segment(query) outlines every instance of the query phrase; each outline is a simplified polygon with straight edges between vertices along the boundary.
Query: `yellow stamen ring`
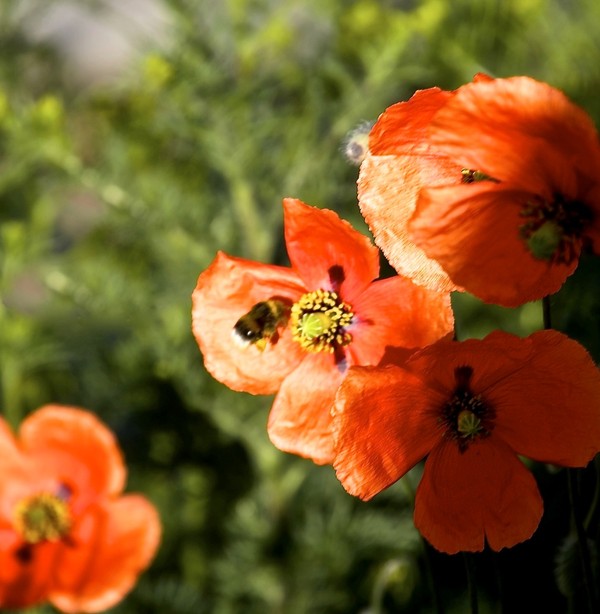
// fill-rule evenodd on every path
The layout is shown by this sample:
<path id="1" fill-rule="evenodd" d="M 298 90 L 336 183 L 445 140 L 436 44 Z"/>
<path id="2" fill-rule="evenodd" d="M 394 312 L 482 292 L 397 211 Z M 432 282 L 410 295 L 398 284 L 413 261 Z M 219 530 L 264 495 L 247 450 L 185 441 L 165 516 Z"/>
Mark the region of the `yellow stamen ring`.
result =
<path id="1" fill-rule="evenodd" d="M 300 344 L 303 349 L 310 352 L 328 352 L 333 353 L 337 348 L 348 345 L 352 340 L 352 336 L 344 328 L 351 324 L 354 315 L 351 306 L 341 301 L 336 292 L 324 290 L 317 290 L 303 295 L 291 308 L 290 323 L 293 339 Z"/>
<path id="2" fill-rule="evenodd" d="M 33 545 L 43 541 L 57 541 L 67 534 L 71 526 L 71 518 L 67 502 L 63 499 L 51 493 L 41 493 L 23 499 L 17 503 L 14 512 L 15 529 L 22 535 L 25 542 Z"/>

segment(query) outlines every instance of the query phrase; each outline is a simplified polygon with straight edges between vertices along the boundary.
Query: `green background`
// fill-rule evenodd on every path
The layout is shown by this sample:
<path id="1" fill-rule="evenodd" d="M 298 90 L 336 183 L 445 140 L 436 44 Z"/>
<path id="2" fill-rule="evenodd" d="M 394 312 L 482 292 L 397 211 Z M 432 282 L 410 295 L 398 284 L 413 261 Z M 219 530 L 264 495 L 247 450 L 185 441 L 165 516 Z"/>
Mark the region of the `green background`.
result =
<path id="1" fill-rule="evenodd" d="M 218 251 L 265 262 L 287 263 L 282 234 L 282 197 L 290 196 L 334 210 L 367 234 L 356 204 L 357 169 L 342 154 L 345 135 L 363 120 L 374 120 L 387 106 L 431 85 L 453 90 L 481 71 L 500 77 L 523 74 L 551 83 L 585 108 L 597 123 L 600 118 L 600 6 L 597 0 L 304 0 L 161 0 L 162 13 L 167 25 L 160 37 L 144 36 L 110 79 L 82 78 L 75 68 L 79 51 L 55 38 L 31 35 L 31 23 L 46 23 L 58 2 L 3 0 L 0 5 L 0 398 L 4 416 L 15 428 L 26 414 L 47 403 L 73 404 L 94 411 L 116 432 L 129 466 L 128 491 L 142 491 L 159 507 L 165 531 L 158 557 L 114 613 L 374 614 L 434 611 L 431 573 L 446 612 L 467 611 L 466 581 L 462 557 L 445 556 L 425 548 L 412 524 L 411 488 L 417 485 L 419 468 L 369 504 L 346 495 L 331 469 L 275 450 L 266 436 L 266 421 L 272 398 L 234 393 L 208 376 L 191 332 L 191 294 L 197 278 Z M 509 551 L 475 556 L 482 612 L 564 612 L 577 607 L 577 571 L 570 557 L 569 518 L 564 472 L 534 466 L 547 509 L 535 538 Z M 553 302 L 554 325 L 583 343 L 597 360 L 600 356 L 598 263 L 589 255 Z M 535 302 L 518 309 L 500 309 L 464 295 L 454 297 L 459 338 L 480 337 L 497 328 L 525 335 L 541 326 L 541 306 Z M 94 21 L 116 30 L 144 19 L 144 0 L 135 16 L 111 13 L 103 2 L 71 2 Z"/>

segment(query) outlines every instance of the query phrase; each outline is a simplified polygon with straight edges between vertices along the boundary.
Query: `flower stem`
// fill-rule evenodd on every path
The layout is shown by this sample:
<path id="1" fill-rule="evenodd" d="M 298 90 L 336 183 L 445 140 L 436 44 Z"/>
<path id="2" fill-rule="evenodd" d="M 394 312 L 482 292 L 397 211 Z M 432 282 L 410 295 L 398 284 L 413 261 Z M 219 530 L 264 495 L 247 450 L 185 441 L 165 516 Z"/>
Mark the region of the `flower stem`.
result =
<path id="1" fill-rule="evenodd" d="M 589 610 L 590 614 L 594 614 L 598 611 L 598 602 L 593 577 L 590 552 L 588 545 L 588 540 L 583 523 L 581 513 L 579 496 L 577 490 L 577 470 L 568 468 L 567 473 L 569 497 L 572 510 L 572 515 L 577 537 L 582 570 L 582 578 L 586 593 Z"/>
<path id="2" fill-rule="evenodd" d="M 471 614 L 478 614 L 479 611 L 478 604 L 477 585 L 476 580 L 475 567 L 473 555 L 469 553 L 463 553 L 466 571 L 469 596 L 470 610 Z"/>
<path id="3" fill-rule="evenodd" d="M 544 330 L 548 330 L 552 328 L 551 310 L 550 297 L 546 296 L 542 298 L 543 320 Z"/>

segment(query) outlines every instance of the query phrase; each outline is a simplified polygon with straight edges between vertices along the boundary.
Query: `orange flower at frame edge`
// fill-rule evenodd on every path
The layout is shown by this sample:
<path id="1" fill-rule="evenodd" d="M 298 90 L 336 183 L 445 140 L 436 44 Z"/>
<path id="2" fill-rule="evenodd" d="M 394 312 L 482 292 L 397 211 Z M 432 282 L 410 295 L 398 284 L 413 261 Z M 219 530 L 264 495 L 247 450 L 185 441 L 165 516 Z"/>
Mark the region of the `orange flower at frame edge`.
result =
<path id="1" fill-rule="evenodd" d="M 362 211 L 378 242 L 396 269 L 429 287 L 445 287 L 448 281 L 491 303 L 514 307 L 556 292 L 576 267 L 582 247 L 588 243 L 600 254 L 600 146 L 597 132 L 589 116 L 553 87 L 526 77 L 493 79 L 480 75 L 472 82 L 451 93 L 434 88 L 418 92 L 408 102 L 395 104 L 380 117 L 369 139 L 370 153 L 360 170 L 359 199 Z M 427 268 L 411 266 L 415 253 L 428 262 L 435 275 Z M 441 276 L 436 264 L 447 277 Z"/>
<path id="2" fill-rule="evenodd" d="M 600 373 L 583 346 L 555 331 L 542 331 L 523 339 L 498 331 L 481 340 L 441 341 L 412 355 L 403 366 L 353 367 L 340 388 L 333 413 L 333 424 L 337 455 L 333 465 L 346 491 L 363 499 L 369 499 L 396 481 L 427 456 L 423 475 L 416 493 L 414 517 L 416 527 L 435 548 L 446 553 L 483 550 L 486 541 L 494 551 L 512 546 L 532 536 L 542 516 L 543 503 L 533 476 L 517 456 L 562 466 L 583 467 L 600 451 Z"/>
<path id="3" fill-rule="evenodd" d="M 127 476 L 121 453 L 112 433 L 91 413 L 78 408 L 48 405 L 31 414 L 22 423 L 18 439 L 14 438 L 5 422 L 0 421 L 0 471 L 3 477 L 0 486 L 0 606 L 4 608 L 24 608 L 48 601 L 59 610 L 71 613 L 104 611 L 119 602 L 134 585 L 138 576 L 151 562 L 159 544 L 161 532 L 160 520 L 154 506 L 139 494 L 121 495 Z"/>
<path id="4" fill-rule="evenodd" d="M 334 457 L 330 411 L 338 386 L 351 365 L 375 365 L 391 353 L 413 350 L 433 342 L 453 331 L 453 319 L 449 296 L 419 287 L 401 276 L 379 280 L 379 252 L 366 237 L 332 211 L 309 206 L 296 199 L 284 199 L 284 232 L 291 268 L 253 262 L 219 253 L 208 269 L 200 275 L 193 296 L 193 331 L 203 355 L 206 369 L 218 380 L 235 390 L 258 394 L 277 393 L 268 419 L 268 435 L 278 449 L 313 459 L 318 464 L 330 463 Z M 246 347 L 240 344 L 234 330 L 249 335 Z M 264 324 L 270 324 L 268 333 L 261 334 Z"/>

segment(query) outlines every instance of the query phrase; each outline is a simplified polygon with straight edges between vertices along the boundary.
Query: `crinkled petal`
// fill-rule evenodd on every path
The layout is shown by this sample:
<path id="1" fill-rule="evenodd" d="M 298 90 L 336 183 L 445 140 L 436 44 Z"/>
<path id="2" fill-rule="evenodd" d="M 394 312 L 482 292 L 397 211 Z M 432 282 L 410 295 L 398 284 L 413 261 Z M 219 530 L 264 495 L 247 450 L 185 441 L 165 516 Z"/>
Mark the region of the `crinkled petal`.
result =
<path id="1" fill-rule="evenodd" d="M 526 540 L 537 530 L 543 511 L 543 502 L 533 476 L 508 446 L 493 435 L 471 444 L 464 452 L 460 452 L 455 442 L 447 440 L 433 450 L 427 460 L 421 482 L 417 490 L 414 515 L 415 525 L 424 537 L 438 550 L 451 554 L 461 551 L 482 551 L 486 540 L 492 550 L 500 550 Z"/>
<path id="2" fill-rule="evenodd" d="M 348 492 L 365 500 L 370 499 L 399 479 L 428 454 L 431 449 L 439 442 L 441 435 L 435 409 L 445 401 L 444 396 L 426 387 L 420 378 L 396 366 L 380 367 L 351 367 L 338 392 L 332 414 L 336 456 L 333 464 L 338 478 Z"/>
<path id="3" fill-rule="evenodd" d="M 449 293 L 439 293 L 416 285 L 408 279 L 397 276 L 373 282 L 366 291 L 356 299 L 352 306 L 355 312 L 355 322 L 348 329 L 353 338 L 348 348 L 351 364 L 360 365 L 378 365 L 388 348 L 417 348 L 426 346 L 453 332 L 454 322 Z"/>
<path id="4" fill-rule="evenodd" d="M 234 338 L 233 329 L 239 319 L 250 311 L 255 304 L 277 297 L 290 305 L 304 293 L 305 289 L 297 275 L 288 268 L 257 263 L 229 256 L 220 251 L 212 263 L 199 277 L 196 288 L 193 293 L 193 332 L 203 355 L 206 369 L 216 379 L 234 390 L 258 394 L 270 394 L 276 392 L 282 381 L 298 364 L 304 355 L 301 349 L 291 338 L 289 330 L 283 326 L 263 351 L 252 345 L 244 347 Z"/>
<path id="5" fill-rule="evenodd" d="M 268 434 L 274 445 L 281 450 L 311 459 L 318 464 L 331 463 L 333 458 L 333 445 L 330 414 L 336 391 L 343 378 L 343 369 L 336 366 L 333 354 L 325 353 L 307 354 L 298 368 L 285 379 L 274 401 L 268 420 Z"/>
<path id="6" fill-rule="evenodd" d="M 298 199 L 286 198 L 284 202 L 284 218 L 286 246 L 291 264 L 303 281 L 306 288 L 310 290 L 322 289 L 339 291 L 344 300 L 351 300 L 379 276 L 379 252 L 367 237 L 356 230 L 346 221 L 341 219 L 334 211 L 308 206 Z"/>
<path id="7" fill-rule="evenodd" d="M 390 106 L 381 114 L 370 133 L 369 138 L 369 149 L 371 153 L 377 156 L 393 154 L 398 155 L 430 153 L 430 147 L 426 140 L 428 136 L 427 129 L 433 117 L 448 101 L 455 94 L 435 87 L 424 90 L 419 90 L 407 101 L 403 101 Z"/>
<path id="8" fill-rule="evenodd" d="M 577 266 L 576 258 L 571 264 L 552 264 L 549 260 L 535 259 L 519 235 L 519 227 L 524 223 L 520 213 L 520 205 L 528 201 L 528 194 L 504 189 L 503 185 L 485 181 L 474 184 L 426 189 L 421 191 L 415 213 L 409 225 L 410 235 L 429 257 L 437 260 L 453 281 L 484 301 L 510 307 L 514 307 L 556 292 Z"/>
<path id="9" fill-rule="evenodd" d="M 113 606 L 131 590 L 141 572 L 149 565 L 157 550 L 161 534 L 160 520 L 154 506 L 140 495 L 131 494 L 95 507 L 82 517 L 73 534 L 74 546 L 65 545 L 55 569 L 55 578 L 53 586 L 49 593 L 49 599 L 54 606 L 67 613 L 104 611 Z"/>
<path id="10" fill-rule="evenodd" d="M 447 401 L 453 394 L 456 386 L 455 370 L 459 367 L 472 366 L 472 373 L 469 383 L 471 390 L 476 394 L 487 395 L 490 390 L 505 378 L 510 378 L 527 364 L 533 354 L 533 342 L 528 338 L 523 338 L 497 329 L 483 339 L 468 339 L 460 342 L 449 339 L 443 339 L 421 350 L 415 352 L 409 357 L 404 366 L 409 370 L 420 376 L 431 388 L 440 391 Z"/>
<path id="11" fill-rule="evenodd" d="M 458 89 L 455 94 L 434 117 L 430 126 L 430 143 L 455 161 L 471 169 L 478 169 L 498 179 L 543 196 L 551 196 L 555 189 L 566 196 L 576 197 L 576 171 L 595 178 L 600 161 L 600 147 L 594 123 L 588 115 L 557 89 L 527 77 L 512 77 L 468 84 Z"/>
<path id="12" fill-rule="evenodd" d="M 584 347 L 559 332 L 549 330 L 535 333 L 528 338 L 532 346 L 532 352 L 527 361 L 510 375 L 498 382 L 486 392 L 486 401 L 497 409 L 495 433 L 505 441 L 518 453 L 533 459 L 564 466 L 585 466 L 600 450 L 600 372 Z"/>
<path id="13" fill-rule="evenodd" d="M 57 405 L 46 405 L 30 415 L 21 423 L 20 438 L 24 453 L 33 460 L 41 475 L 51 475 L 55 480 L 73 492 L 80 505 L 84 505 L 84 501 L 101 496 L 119 494 L 125 485 L 126 470 L 120 449 L 113 433 L 92 413 L 82 409 Z"/>
<path id="14" fill-rule="evenodd" d="M 459 183 L 461 168 L 445 157 L 425 156 L 382 156 L 368 155 L 361 165 L 358 183 L 358 195 L 360 210 L 374 236 L 375 242 L 398 273 L 412 279 L 415 283 L 440 292 L 458 290 L 457 284 L 453 283 L 437 261 L 427 256 L 421 247 L 411 238 L 407 226 L 415 210 L 420 188 L 424 185 L 445 185 Z"/>

